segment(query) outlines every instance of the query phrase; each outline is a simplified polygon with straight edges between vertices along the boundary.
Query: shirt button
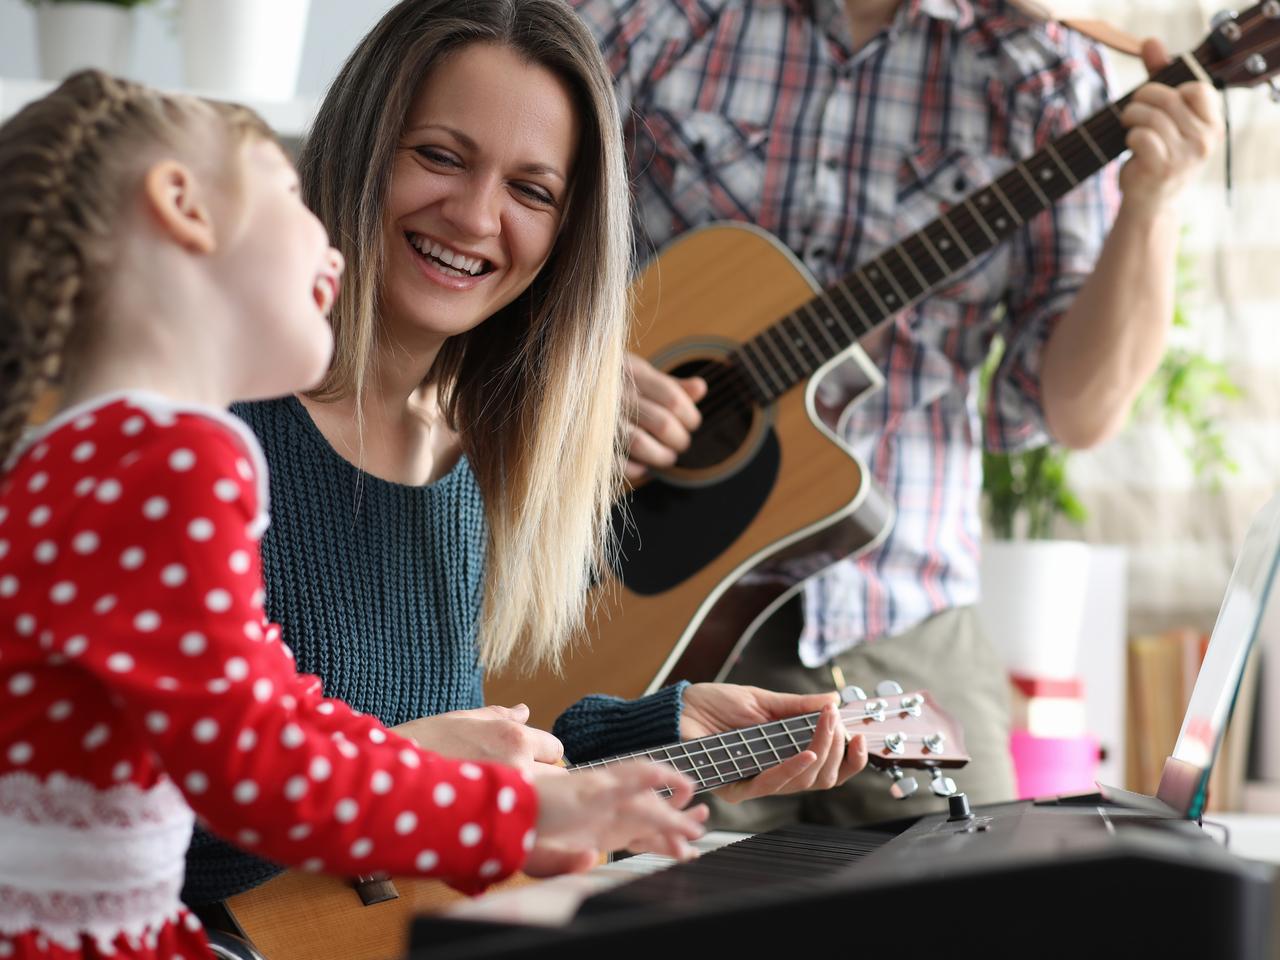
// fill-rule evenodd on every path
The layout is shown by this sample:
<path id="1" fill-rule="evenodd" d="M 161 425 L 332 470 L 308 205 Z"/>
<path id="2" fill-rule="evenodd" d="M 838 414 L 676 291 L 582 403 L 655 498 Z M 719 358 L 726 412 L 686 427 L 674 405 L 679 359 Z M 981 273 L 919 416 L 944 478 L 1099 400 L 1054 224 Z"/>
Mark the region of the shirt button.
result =
<path id="1" fill-rule="evenodd" d="M 815 260 L 822 260 L 826 258 L 827 252 L 824 247 L 817 247 L 811 253 L 811 258 Z"/>
<path id="2" fill-rule="evenodd" d="M 837 170 L 840 164 L 839 158 L 835 156 L 830 156 L 825 161 L 825 165 L 827 169 L 833 171 Z"/>
<path id="3" fill-rule="evenodd" d="M 969 185 L 967 179 L 964 175 L 961 174 L 956 176 L 953 185 L 953 190 L 958 193 L 966 191 Z"/>
<path id="4" fill-rule="evenodd" d="M 704 158 L 706 153 L 706 146 L 705 142 L 701 140 L 696 140 L 691 146 L 691 151 L 694 156 L 700 160 Z"/>

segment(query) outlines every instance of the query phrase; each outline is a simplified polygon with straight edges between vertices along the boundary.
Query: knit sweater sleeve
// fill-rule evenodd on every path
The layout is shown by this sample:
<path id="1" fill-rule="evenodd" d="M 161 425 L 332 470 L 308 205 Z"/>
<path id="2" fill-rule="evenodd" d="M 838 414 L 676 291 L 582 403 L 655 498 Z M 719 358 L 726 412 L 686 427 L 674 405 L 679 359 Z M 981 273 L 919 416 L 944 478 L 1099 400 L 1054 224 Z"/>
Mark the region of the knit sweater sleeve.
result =
<path id="1" fill-rule="evenodd" d="M 563 743 L 567 759 L 576 763 L 652 748 L 678 742 L 684 690 L 690 684 L 682 681 L 645 697 L 629 700 L 603 695 L 591 695 L 570 706 L 556 721 L 552 731 Z"/>

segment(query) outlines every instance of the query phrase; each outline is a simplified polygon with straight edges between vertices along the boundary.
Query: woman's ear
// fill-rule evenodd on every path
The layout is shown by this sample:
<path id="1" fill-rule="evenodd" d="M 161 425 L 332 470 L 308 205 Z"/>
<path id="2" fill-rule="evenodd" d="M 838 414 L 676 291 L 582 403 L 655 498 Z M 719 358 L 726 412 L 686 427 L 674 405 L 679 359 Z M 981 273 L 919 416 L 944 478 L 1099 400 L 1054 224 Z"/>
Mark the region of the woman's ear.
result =
<path id="1" fill-rule="evenodd" d="M 196 253 L 212 254 L 217 245 L 208 191 L 204 190 L 194 172 L 188 167 L 174 160 L 164 160 L 156 163 L 147 172 L 144 179 L 144 194 L 147 210 L 162 231 L 184 248 Z"/>

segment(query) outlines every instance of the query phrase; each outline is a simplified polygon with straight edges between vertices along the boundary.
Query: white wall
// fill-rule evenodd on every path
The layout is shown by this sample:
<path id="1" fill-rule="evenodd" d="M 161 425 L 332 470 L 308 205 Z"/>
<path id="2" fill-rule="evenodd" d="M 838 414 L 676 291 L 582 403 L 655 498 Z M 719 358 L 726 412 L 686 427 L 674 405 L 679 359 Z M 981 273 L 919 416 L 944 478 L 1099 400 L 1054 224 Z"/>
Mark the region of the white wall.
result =
<path id="1" fill-rule="evenodd" d="M 395 0 L 312 0 L 307 33 L 300 71 L 298 91 L 301 96 L 315 96 L 323 91 L 358 40 L 392 4 Z M 163 0 L 136 9 L 132 79 L 170 88 L 181 86 L 182 79 L 180 52 L 176 27 L 177 0 Z M 34 10 L 21 0 L 0 0 L 0 78 L 38 78 Z"/>

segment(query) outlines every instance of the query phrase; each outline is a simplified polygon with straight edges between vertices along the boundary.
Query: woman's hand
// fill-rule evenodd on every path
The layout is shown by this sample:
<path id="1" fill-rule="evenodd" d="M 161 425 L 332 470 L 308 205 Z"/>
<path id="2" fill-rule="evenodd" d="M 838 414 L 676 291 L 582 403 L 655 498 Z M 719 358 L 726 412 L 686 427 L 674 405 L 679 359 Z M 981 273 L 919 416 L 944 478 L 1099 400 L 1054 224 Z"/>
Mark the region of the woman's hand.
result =
<path id="1" fill-rule="evenodd" d="M 749 686 L 719 683 L 698 683 L 686 688 L 680 727 L 681 739 L 692 739 L 808 713 L 822 711 L 808 749 L 751 779 L 723 787 L 716 791 L 719 797 L 732 803 L 763 796 L 830 788 L 843 783 L 866 766 L 867 758 L 865 738 L 860 735 L 849 736 L 837 711 L 838 695 L 834 693 L 809 695 L 779 693 Z"/>
<path id="2" fill-rule="evenodd" d="M 633 391 L 629 407 L 636 419 L 631 423 L 625 472 L 628 480 L 635 481 L 643 477 L 651 467 L 671 467 L 679 453 L 687 449 L 691 441 L 691 433 L 701 425 L 701 415 L 696 405 L 707 393 L 706 381 L 697 377 L 678 379 L 658 370 L 644 358 L 628 353 L 627 362 Z"/>
<path id="3" fill-rule="evenodd" d="M 529 773 L 561 763 L 564 751 L 561 742 L 550 733 L 525 725 L 529 715 L 528 706 L 519 704 L 513 707 L 492 705 L 472 710 L 454 711 L 411 721 L 392 728 L 397 732 L 413 740 L 424 749 L 454 758 L 502 763 Z"/>
<path id="4" fill-rule="evenodd" d="M 682 811 L 693 795 L 694 784 L 671 767 L 640 761 L 633 761 L 601 769 L 580 771 L 565 775 L 541 775 L 535 779 L 540 804 L 535 845 L 523 870 L 533 876 L 545 876 L 589 868 L 596 863 L 600 852 L 622 849 L 659 853 L 682 861 L 697 855 L 690 842 L 701 836 L 708 811 L 704 804 Z M 671 797 L 666 800 L 655 791 L 669 788 Z"/>

